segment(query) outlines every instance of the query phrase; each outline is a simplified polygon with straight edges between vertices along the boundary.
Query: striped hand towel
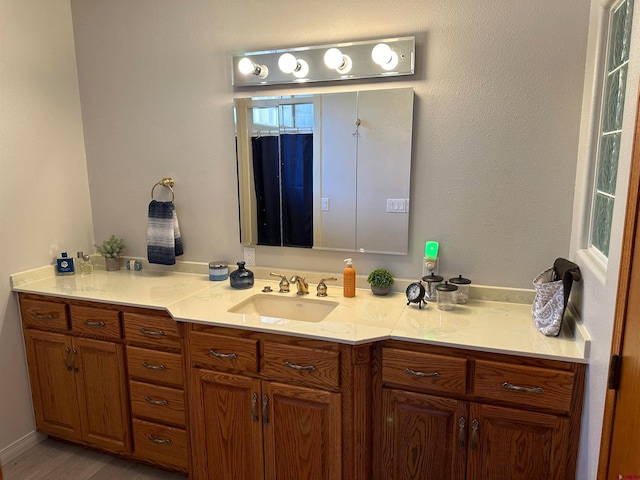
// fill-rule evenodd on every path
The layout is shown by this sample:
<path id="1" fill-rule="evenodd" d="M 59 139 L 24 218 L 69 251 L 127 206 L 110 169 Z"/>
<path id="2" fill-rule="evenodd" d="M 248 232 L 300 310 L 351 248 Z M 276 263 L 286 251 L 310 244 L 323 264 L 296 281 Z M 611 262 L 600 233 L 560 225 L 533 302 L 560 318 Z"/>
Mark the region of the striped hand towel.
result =
<path id="1" fill-rule="evenodd" d="M 173 202 L 161 202 L 154 200 L 149 203 L 148 214 L 147 249 L 149 263 L 167 265 L 173 265 L 177 262 L 175 257 L 183 254 L 183 245 L 176 212 L 175 207 Z"/>

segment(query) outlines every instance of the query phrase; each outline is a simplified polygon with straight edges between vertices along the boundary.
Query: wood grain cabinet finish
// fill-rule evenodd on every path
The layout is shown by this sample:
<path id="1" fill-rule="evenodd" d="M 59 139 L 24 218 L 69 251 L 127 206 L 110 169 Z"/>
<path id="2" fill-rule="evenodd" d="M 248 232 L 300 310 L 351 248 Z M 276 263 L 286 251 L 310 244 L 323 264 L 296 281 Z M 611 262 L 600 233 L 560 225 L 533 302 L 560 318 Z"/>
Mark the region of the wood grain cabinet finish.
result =
<path id="1" fill-rule="evenodd" d="M 184 355 L 183 348 L 183 325 L 176 322 L 163 312 L 151 313 L 127 310 L 123 312 L 124 330 L 127 346 L 127 359 L 131 408 L 133 419 L 133 456 L 170 469 L 188 472 L 190 455 L 187 429 Z"/>
<path id="2" fill-rule="evenodd" d="M 191 358 L 190 413 L 193 417 L 191 435 L 193 462 L 192 479 L 228 478 L 253 480 L 260 479 L 350 479 L 369 480 L 371 476 L 371 396 L 370 345 L 353 347 L 325 342 L 192 325 L 188 340 L 195 353 Z M 238 351 L 238 358 L 250 350 L 255 358 L 245 357 L 243 362 L 250 368 L 239 372 L 231 357 L 226 366 L 208 367 L 212 364 L 202 353 L 208 350 L 207 338 L 210 334 L 212 344 L 252 346 Z M 226 348 L 225 354 L 235 354 L 232 348 Z"/>
<path id="3" fill-rule="evenodd" d="M 92 338 L 84 338 L 67 333 L 48 331 L 54 327 L 64 330 L 75 321 L 73 309 L 71 323 L 61 316 L 52 322 L 33 321 L 32 312 L 62 312 L 68 308 L 61 309 L 59 301 L 49 301 L 21 295 L 20 300 L 22 309 L 25 340 L 36 422 L 39 431 L 68 440 L 79 442 L 113 452 L 126 454 L 131 451 L 131 438 L 124 352 L 124 346 L 120 343 Z"/>
<path id="4" fill-rule="evenodd" d="M 519 357 L 387 341 L 377 352 L 375 363 L 380 365 L 381 372 L 375 388 L 377 398 L 374 449 L 374 479 L 432 479 L 463 480 L 510 479 L 537 480 L 541 478 L 559 480 L 574 478 L 584 385 L 585 365 Z M 459 377 L 452 385 L 437 384 L 437 379 L 444 378 L 447 366 L 451 367 L 452 378 Z M 405 368 L 431 374 L 437 370 L 441 376 L 402 376 Z"/>

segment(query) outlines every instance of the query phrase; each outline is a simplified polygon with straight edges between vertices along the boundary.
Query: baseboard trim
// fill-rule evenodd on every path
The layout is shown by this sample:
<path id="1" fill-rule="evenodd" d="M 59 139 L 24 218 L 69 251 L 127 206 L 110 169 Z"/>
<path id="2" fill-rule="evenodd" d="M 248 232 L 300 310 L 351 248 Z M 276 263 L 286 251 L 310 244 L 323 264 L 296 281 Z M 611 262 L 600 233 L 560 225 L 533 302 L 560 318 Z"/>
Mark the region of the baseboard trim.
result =
<path id="1" fill-rule="evenodd" d="M 36 431 L 32 431 L 23 437 L 14 442 L 0 451 L 0 464 L 6 465 L 20 455 L 47 438 L 47 436 Z"/>

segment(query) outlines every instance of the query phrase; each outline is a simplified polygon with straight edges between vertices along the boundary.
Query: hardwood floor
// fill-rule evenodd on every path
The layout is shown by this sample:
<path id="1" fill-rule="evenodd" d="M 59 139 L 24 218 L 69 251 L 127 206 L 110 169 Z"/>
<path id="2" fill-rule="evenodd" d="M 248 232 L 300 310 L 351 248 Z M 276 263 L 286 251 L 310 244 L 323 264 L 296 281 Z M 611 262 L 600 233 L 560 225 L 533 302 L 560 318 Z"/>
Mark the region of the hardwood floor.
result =
<path id="1" fill-rule="evenodd" d="M 46 439 L 12 461 L 2 466 L 4 480 L 113 480 L 117 479 L 136 480 L 186 480 L 186 475 L 170 472 L 129 461 L 50 439 Z"/>

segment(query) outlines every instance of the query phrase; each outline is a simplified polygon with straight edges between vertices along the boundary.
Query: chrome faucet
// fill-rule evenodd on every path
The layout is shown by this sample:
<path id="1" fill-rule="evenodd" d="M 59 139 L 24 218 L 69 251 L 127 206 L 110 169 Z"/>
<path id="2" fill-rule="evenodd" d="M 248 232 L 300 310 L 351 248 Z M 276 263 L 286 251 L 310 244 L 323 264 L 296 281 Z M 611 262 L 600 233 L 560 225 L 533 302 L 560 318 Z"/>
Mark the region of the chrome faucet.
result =
<path id="1" fill-rule="evenodd" d="M 308 283 L 304 280 L 306 279 L 297 275 L 295 275 L 291 277 L 290 281 L 291 283 L 295 283 L 297 288 L 297 294 L 300 295 L 304 295 L 309 293 L 308 288 Z"/>
<path id="2" fill-rule="evenodd" d="M 270 274 L 271 276 L 280 277 L 281 279 L 279 283 L 279 293 L 288 293 L 290 290 L 290 286 L 289 282 L 285 276 L 281 274 L 271 272 Z"/>

